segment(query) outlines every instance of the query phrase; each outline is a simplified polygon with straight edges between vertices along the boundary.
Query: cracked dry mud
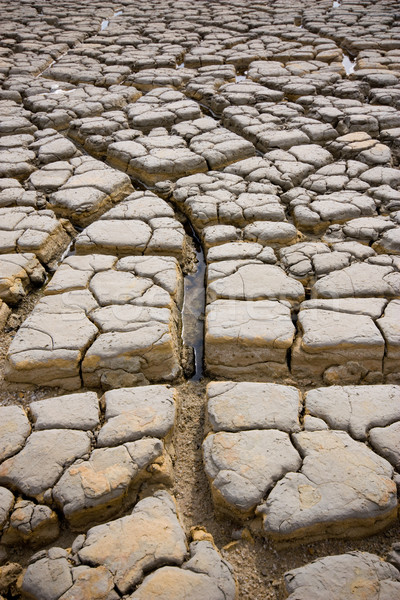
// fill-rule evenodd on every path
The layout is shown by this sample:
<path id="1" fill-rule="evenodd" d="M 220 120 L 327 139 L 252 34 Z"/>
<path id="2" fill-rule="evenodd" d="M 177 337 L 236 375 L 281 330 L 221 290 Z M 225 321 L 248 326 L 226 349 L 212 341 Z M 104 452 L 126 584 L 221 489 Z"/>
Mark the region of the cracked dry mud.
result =
<path id="1" fill-rule="evenodd" d="M 311 0 L 307 3 L 266 0 L 112 2 L 4 0 L 0 39 L 0 600 L 284 600 L 400 600 L 400 328 L 400 11 L 396 0 Z"/>

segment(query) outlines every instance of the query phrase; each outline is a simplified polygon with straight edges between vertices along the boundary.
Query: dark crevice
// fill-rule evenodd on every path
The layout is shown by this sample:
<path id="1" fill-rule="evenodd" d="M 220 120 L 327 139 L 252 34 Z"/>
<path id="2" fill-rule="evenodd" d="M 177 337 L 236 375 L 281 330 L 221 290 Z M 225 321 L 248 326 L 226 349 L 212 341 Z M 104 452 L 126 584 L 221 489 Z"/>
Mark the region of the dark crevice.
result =
<path id="1" fill-rule="evenodd" d="M 203 377 L 204 369 L 204 329 L 205 307 L 205 280 L 206 266 L 204 254 L 201 243 L 191 224 L 187 222 L 186 227 L 194 243 L 194 247 L 197 261 L 196 269 L 194 273 L 187 275 L 184 280 L 184 299 L 182 311 L 182 336 L 184 347 L 193 348 L 194 356 L 194 373 L 190 379 L 192 381 L 198 381 Z"/>

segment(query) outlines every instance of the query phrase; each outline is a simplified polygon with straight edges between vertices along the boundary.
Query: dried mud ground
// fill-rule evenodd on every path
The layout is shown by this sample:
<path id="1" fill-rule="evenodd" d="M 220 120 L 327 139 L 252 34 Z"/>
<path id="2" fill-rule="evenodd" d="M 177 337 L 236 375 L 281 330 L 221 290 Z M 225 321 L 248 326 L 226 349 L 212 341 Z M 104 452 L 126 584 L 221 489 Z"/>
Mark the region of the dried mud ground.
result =
<path id="1" fill-rule="evenodd" d="M 205 389 L 209 380 L 205 377 L 198 381 L 189 381 L 177 386 L 179 407 L 174 439 L 174 471 L 176 486 L 172 491 L 177 501 L 180 516 L 187 531 L 194 527 L 204 527 L 212 536 L 222 555 L 233 567 L 237 580 L 240 600 L 280 600 L 286 597 L 283 584 L 283 575 L 287 571 L 305 564 L 315 559 L 356 550 L 374 553 L 384 558 L 392 545 L 400 536 L 400 523 L 371 538 L 358 539 L 327 540 L 287 547 L 279 547 L 251 533 L 247 527 L 228 519 L 215 515 L 211 493 L 203 466 L 201 446 L 204 438 L 205 424 Z M 26 405 L 35 400 L 64 393 L 62 391 L 43 387 L 21 391 L 21 386 L 14 386 L 4 381 L 3 376 L 5 354 L 15 332 L 9 326 L 0 336 L 1 357 L 0 362 L 0 404 L 15 404 Z M 27 297 L 14 313 L 16 322 L 25 318 L 42 295 L 38 292 Z M 32 549 L 21 546 L 13 549 L 8 558 L 25 566 L 32 555 Z M 56 546 L 69 548 L 76 535 L 64 528 Z M 47 547 L 54 546 L 54 542 Z"/>

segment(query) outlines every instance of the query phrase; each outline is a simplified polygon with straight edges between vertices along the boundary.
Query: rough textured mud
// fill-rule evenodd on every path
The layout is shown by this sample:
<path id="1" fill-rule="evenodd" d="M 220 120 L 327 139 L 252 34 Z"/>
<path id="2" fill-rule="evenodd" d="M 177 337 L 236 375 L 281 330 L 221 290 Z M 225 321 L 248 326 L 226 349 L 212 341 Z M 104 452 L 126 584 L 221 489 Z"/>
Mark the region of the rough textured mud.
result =
<path id="1" fill-rule="evenodd" d="M 400 599 L 399 503 L 400 471 L 400 14 L 396 0 L 241 1 L 127 0 L 112 2 L 4 0 L 0 32 L 0 600 L 188 600 L 379 599 Z"/>

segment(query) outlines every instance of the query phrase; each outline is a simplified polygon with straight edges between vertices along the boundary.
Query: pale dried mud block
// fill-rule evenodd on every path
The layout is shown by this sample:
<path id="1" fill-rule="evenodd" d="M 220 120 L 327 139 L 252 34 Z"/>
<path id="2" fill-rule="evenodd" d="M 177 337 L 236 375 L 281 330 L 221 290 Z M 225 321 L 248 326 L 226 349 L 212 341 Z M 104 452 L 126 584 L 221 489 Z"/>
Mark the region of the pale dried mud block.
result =
<path id="1" fill-rule="evenodd" d="M 346 554 L 325 557 L 288 572 L 284 576 L 286 590 L 289 595 L 287 600 L 322 600 L 327 597 L 349 599 L 353 597 L 355 593 L 371 597 L 375 596 L 383 600 L 391 600 L 400 595 L 400 578 L 399 571 L 391 564 L 382 560 L 379 556 L 365 552 L 354 551 Z"/>
<path id="2" fill-rule="evenodd" d="M 88 310 L 96 308 L 97 304 L 90 292 L 80 290 L 41 299 L 31 314 L 24 322 L 18 331 L 9 348 L 7 370 L 6 376 L 8 381 L 41 385 L 58 386 L 68 390 L 75 390 L 81 386 L 80 363 L 87 348 L 97 335 L 99 329 L 85 316 Z"/>
<path id="3" fill-rule="evenodd" d="M 232 567 L 222 558 L 209 535 L 204 539 L 195 537 L 188 550 L 186 535 L 179 521 L 174 499 L 165 491 L 158 491 L 152 496 L 140 501 L 129 515 L 90 529 L 87 534 L 78 536 L 72 544 L 72 549 L 68 551 L 55 547 L 35 555 L 23 576 L 21 590 L 25 597 L 37 600 L 116 600 L 121 593 L 132 599 L 186 599 L 189 594 L 199 600 L 206 596 L 212 600 L 235 600 L 238 594 Z"/>
<path id="4" fill-rule="evenodd" d="M 362 385 L 360 386 L 334 386 L 327 388 L 320 388 L 312 390 L 306 393 L 305 400 L 306 413 L 325 422 L 332 430 L 344 430 L 354 438 L 363 441 L 367 440 L 369 432 L 372 428 L 389 426 L 393 423 L 400 421 L 400 387 L 395 385 Z"/>
<path id="5" fill-rule="evenodd" d="M 205 597 L 211 600 L 234 600 L 238 596 L 232 568 L 227 561 L 223 560 L 214 545 L 209 541 L 194 541 L 190 545 L 190 557 L 180 568 L 171 566 L 162 567 L 144 578 L 143 582 L 133 594 L 129 596 L 129 600 L 184 600 L 189 596 L 194 600 L 200 600 Z"/>
<path id="6" fill-rule="evenodd" d="M 135 86 L 139 90 L 143 92 L 148 92 L 161 86 L 179 90 L 185 86 L 185 85 L 196 72 L 194 69 L 182 68 L 178 70 L 171 68 L 161 68 L 147 68 L 131 74 L 126 81 Z"/>
<path id="7" fill-rule="evenodd" d="M 119 321 L 133 322 L 135 326 L 135 335 L 130 331 L 112 331 L 100 334 L 87 351 L 82 364 L 82 376 L 85 385 L 108 389 L 114 387 L 123 387 L 160 381 L 172 381 L 178 378 L 181 373 L 179 343 L 175 321 L 169 312 L 164 310 L 162 316 L 154 315 L 154 311 L 144 311 L 140 309 L 128 314 L 123 310 L 121 318 L 117 317 Z M 144 320 L 140 323 L 140 315 L 144 314 Z"/>
<path id="8" fill-rule="evenodd" d="M 297 470 L 301 465 L 301 457 L 291 443 L 289 434 L 273 429 L 268 430 L 255 430 L 232 433 L 224 431 L 208 435 L 203 443 L 203 455 L 205 470 L 210 482 L 213 498 L 214 506 L 221 512 L 240 519 L 245 518 L 253 514 L 254 509 L 275 484 L 279 480 L 288 472 Z"/>
<path id="9" fill-rule="evenodd" d="M 48 430 L 31 433 L 24 447 L 19 453 L 3 462 L 0 467 L 0 481 L 5 485 L 41 502 L 44 498 L 46 491 L 54 485 L 66 467 L 78 458 L 88 453 L 90 449 L 90 438 L 86 432 L 69 430 Z"/>
<path id="10" fill-rule="evenodd" d="M 156 127 L 165 127 L 169 129 L 174 125 L 181 122 L 194 120 L 202 116 L 200 106 L 192 100 L 187 99 L 185 95 L 181 92 L 160 87 L 152 90 L 140 99 L 134 104 L 130 105 L 127 111 L 128 118 L 131 125 L 134 129 L 139 129 L 143 131 L 149 131 Z"/>
<path id="11" fill-rule="evenodd" d="M 399 470 L 400 462 L 400 454 L 399 450 L 400 446 L 400 422 L 398 421 L 384 427 L 373 427 L 369 432 L 369 441 L 372 447 L 378 454 L 382 456 L 392 464 L 396 470 Z"/>
<path id="12" fill-rule="evenodd" d="M 258 380 L 262 378 L 277 378 L 288 375 L 287 353 L 293 341 L 295 329 L 291 319 L 291 312 L 289 307 L 283 303 L 277 301 L 263 300 L 257 301 L 217 300 L 207 306 L 206 312 L 205 337 L 205 360 L 207 371 L 211 376 L 226 377 L 230 379 L 243 379 Z"/>
<path id="13" fill-rule="evenodd" d="M 333 431 L 316 431 L 293 434 L 293 442 L 303 458 L 303 463 L 299 472 L 286 474 L 276 485 L 265 502 L 256 509 L 263 519 L 263 534 L 271 539 L 284 542 L 296 540 L 307 541 L 332 537 L 362 537 L 380 531 L 395 522 L 397 513 L 396 485 L 393 480 L 393 467 L 384 459 L 378 456 L 362 443 L 355 441 L 345 432 Z"/>
<path id="14" fill-rule="evenodd" d="M 102 387 L 106 389 L 158 382 L 162 380 L 171 381 L 179 377 L 181 373 L 180 360 L 180 340 L 179 336 L 180 320 L 176 303 L 180 306 L 182 276 L 176 259 L 165 257 L 125 257 L 116 264 L 117 270 L 99 272 L 91 279 L 90 286 L 101 308 L 92 312 L 92 317 L 100 330 L 100 334 L 87 351 L 82 364 L 82 375 L 85 384 L 89 386 Z"/>
<path id="15" fill-rule="evenodd" d="M 255 155 L 255 148 L 252 144 L 234 133 L 224 128 L 216 128 L 213 130 L 193 137 L 190 141 L 189 147 L 194 152 L 204 158 L 207 162 L 209 169 L 214 170 L 221 169 L 235 162 L 246 159 Z"/>
<path id="16" fill-rule="evenodd" d="M 0 177 L 9 178 L 14 178 L 20 181 L 26 180 L 33 171 L 35 171 L 34 161 L 36 157 L 35 152 L 28 148 L 28 143 L 34 139 L 31 135 L 25 136 L 17 136 L 15 140 L 19 142 L 19 145 L 4 146 L 4 138 L 0 145 Z"/>
<path id="17" fill-rule="evenodd" d="M 392 168 L 379 166 L 370 169 L 364 172 L 360 177 L 363 181 L 367 182 L 370 186 L 384 185 L 388 185 L 392 187 L 397 188 L 400 182 L 400 174 L 398 170 Z"/>
<path id="18" fill-rule="evenodd" d="M 80 388 L 80 362 L 86 349 L 98 332 L 97 327 L 86 317 L 86 312 L 97 307 L 97 303 L 89 292 L 79 290 L 41 299 L 30 316 L 25 320 L 13 340 L 8 352 L 7 377 L 9 381 L 23 383 L 44 384 L 73 390 Z"/>
<path id="19" fill-rule="evenodd" d="M 30 501 L 24 500 L 20 500 L 15 503 L 11 514 L 8 527 L 5 528 L 1 537 L 1 543 L 7 546 L 13 546 L 16 544 L 28 544 L 32 546 L 42 546 L 52 542 L 58 538 L 60 530 L 57 514 L 49 507 L 41 504 L 36 504 Z"/>
<path id="20" fill-rule="evenodd" d="M 256 429 L 277 429 L 288 433 L 300 431 L 299 415 L 301 408 L 301 394 L 295 387 L 276 384 L 244 382 L 237 383 L 229 382 L 213 382 L 207 385 L 207 412 L 208 422 L 214 432 L 223 431 L 233 432 Z"/>
<path id="21" fill-rule="evenodd" d="M 374 250 L 381 254 L 386 254 L 400 255 L 400 230 L 399 226 L 384 232 L 383 234 L 373 245 Z"/>
<path id="22" fill-rule="evenodd" d="M 49 196 L 49 205 L 58 216 L 66 217 L 78 225 L 83 227 L 89 224 L 134 190 L 133 189 L 129 177 L 125 174 L 110 168 L 99 161 L 92 159 L 81 164 L 77 163 L 74 173 L 59 189 Z"/>
<path id="23" fill-rule="evenodd" d="M 37 194 L 50 194 L 58 190 L 63 185 L 64 185 L 73 174 L 74 170 L 73 161 L 56 161 L 43 166 L 30 175 L 28 182 L 28 185 L 35 190 Z"/>
<path id="24" fill-rule="evenodd" d="M 138 503 L 130 515 L 109 523 L 95 527 L 88 531 L 83 547 L 79 550 L 78 555 L 81 561 L 92 566 L 103 565 L 113 573 L 115 584 L 120 592 L 126 593 L 143 578 L 143 573 L 167 561 L 171 564 L 182 564 L 187 551 L 185 534 L 179 522 L 175 504 L 171 496 L 165 492 L 160 491 Z"/>
<path id="25" fill-rule="evenodd" d="M 243 231 L 243 240 L 260 243 L 265 246 L 270 246 L 289 245 L 298 242 L 301 237 L 300 233 L 293 224 L 282 222 L 256 221 L 246 226 Z"/>
<path id="26" fill-rule="evenodd" d="M 180 376 L 180 312 L 183 296 L 183 277 L 178 263 L 175 257 L 131 256 L 118 259 L 114 255 L 97 255 L 70 256 L 62 263 L 35 309 L 18 331 L 9 350 L 7 376 L 10 381 L 58 386 L 68 390 L 79 389 L 82 377 L 87 386 L 109 389 L 165 380 L 170 381 Z"/>
<path id="27" fill-rule="evenodd" d="M 237 261 L 221 261 L 208 267 L 207 276 L 207 299 L 209 303 L 219 299 L 244 300 L 286 300 L 292 304 L 296 304 L 304 300 L 305 294 L 304 289 L 301 283 L 286 275 L 283 269 L 275 265 L 267 265 L 250 261 L 241 260 Z"/>
<path id="28" fill-rule="evenodd" d="M 74 429 L 86 431 L 94 429 L 100 424 L 99 409 L 99 403 L 96 392 L 86 392 L 84 393 L 72 394 L 49 398 L 31 403 L 29 408 L 35 431 L 50 429 Z"/>
<path id="29" fill-rule="evenodd" d="M 176 416 L 175 395 L 175 389 L 160 385 L 133 388 L 123 388 L 106 392 L 103 397 L 105 404 L 105 422 L 98 433 L 97 445 L 101 447 L 118 445 L 123 443 L 135 441 L 146 436 L 164 438 L 170 433 L 174 425 Z"/>
<path id="30" fill-rule="evenodd" d="M 0 255 L 0 299 L 11 305 L 16 304 L 25 297 L 32 286 L 40 286 L 44 282 L 46 275 L 45 270 L 33 254 L 23 253 L 25 254 L 8 254 Z"/>
<path id="31" fill-rule="evenodd" d="M 218 262 L 220 261 L 249 260 L 259 261 L 265 264 L 273 264 L 277 262 L 277 258 L 273 249 L 269 247 L 264 247 L 260 244 L 240 241 L 241 242 L 229 242 L 209 249 L 207 253 L 207 259 L 209 263 Z M 210 269 L 214 268 L 218 269 L 218 265 L 210 265 Z"/>
<path id="32" fill-rule="evenodd" d="M 392 300 L 386 307 L 383 316 L 377 320 L 377 324 L 382 332 L 385 339 L 386 347 L 383 367 L 387 380 L 395 382 L 399 381 L 400 343 L 400 329 L 399 322 L 400 300 Z"/>
<path id="33" fill-rule="evenodd" d="M 147 438 L 112 448 L 95 449 L 88 460 L 79 460 L 71 465 L 62 475 L 52 490 L 52 495 L 55 503 L 62 511 L 70 526 L 75 529 L 85 527 L 89 524 L 105 520 L 118 513 L 129 493 L 129 504 L 135 499 L 138 490 L 143 482 L 151 477 L 150 465 L 157 459 L 161 458 L 164 450 L 162 442 L 156 438 Z"/>
<path id="34" fill-rule="evenodd" d="M 26 190 L 16 179 L 8 178 L 0 178 L 0 206 L 1 208 L 17 206 L 29 206 L 40 209 L 45 207 L 45 201 L 36 191 L 30 190 Z"/>
<path id="35" fill-rule="evenodd" d="M 367 224 L 364 219 L 377 214 L 377 203 L 367 195 L 356 191 L 344 190 L 321 194 L 301 188 L 295 188 L 285 195 L 289 203 L 296 224 L 301 230 L 320 233 L 332 225 L 338 223 L 344 223 L 343 232 L 347 237 L 358 239 L 366 234 L 363 230 Z M 349 229 L 348 221 L 353 220 L 355 226 L 359 218 L 360 222 L 361 236 Z M 379 223 L 375 218 L 370 220 L 372 226 Z"/>
<path id="36" fill-rule="evenodd" d="M 138 138 L 134 141 L 115 142 L 107 148 L 107 159 L 109 163 L 148 186 L 153 186 L 158 182 L 166 179 L 175 180 L 190 173 L 204 172 L 208 170 L 206 159 L 188 149 L 183 139 L 177 136 L 160 135 L 146 138 Z"/>
<path id="37" fill-rule="evenodd" d="M 377 297 L 396 298 L 400 295 L 400 273 L 391 266 L 364 264 L 359 263 L 351 265 L 343 269 L 329 274 L 314 284 L 311 295 L 315 298 Z"/>
<path id="38" fill-rule="evenodd" d="M 70 242 L 70 237 L 63 225 L 51 210 L 36 210 L 31 207 L 17 207 L 13 208 L 0 208 L 0 255 L 12 253 L 33 253 L 42 263 L 47 264 L 62 253 Z"/>
<path id="39" fill-rule="evenodd" d="M 345 299 L 342 299 L 343 307 L 339 312 L 327 299 L 323 305 L 321 301 L 307 301 L 305 308 L 300 310 L 298 321 L 300 333 L 296 339 L 292 349 L 291 371 L 293 375 L 302 379 L 312 379 L 317 381 L 323 378 L 326 383 L 359 383 L 371 373 L 382 380 L 382 364 L 385 348 L 385 343 L 381 333 L 370 314 L 364 314 L 362 306 L 359 313 L 351 310 L 347 312 Z"/>
<path id="40" fill-rule="evenodd" d="M 268 181 L 267 174 L 262 173 L 264 165 L 258 165 L 262 159 L 254 158 L 242 160 L 226 168 L 223 173 L 210 171 L 205 174 L 200 174 L 181 178 L 177 181 L 173 194 L 175 200 L 178 204 L 189 217 L 195 228 L 199 231 L 214 225 L 243 227 L 254 221 L 273 221 L 277 224 L 285 219 L 285 212 L 277 194 L 277 188 Z"/>
<path id="41" fill-rule="evenodd" d="M 169 255 L 174 256 L 183 264 L 186 251 L 186 236 L 182 225 L 175 217 L 173 209 L 163 200 L 151 192 L 135 192 L 103 215 L 77 236 L 75 243 L 76 253 L 81 254 L 102 253 L 120 256 L 152 254 L 150 255 Z"/>
<path id="42" fill-rule="evenodd" d="M 54 129 L 48 129 L 37 132 L 34 137 L 36 141 L 32 142 L 28 147 L 35 152 L 37 157 L 37 162 L 40 164 L 48 164 L 53 162 L 67 160 L 72 158 L 81 156 L 81 152 L 77 148 L 73 142 L 67 139 L 61 134 Z"/>
<path id="43" fill-rule="evenodd" d="M 31 425 L 24 410 L 20 407 L 16 406 L 0 406 L 0 460 L 2 461 L 18 452 L 22 449 L 31 430 Z"/>

